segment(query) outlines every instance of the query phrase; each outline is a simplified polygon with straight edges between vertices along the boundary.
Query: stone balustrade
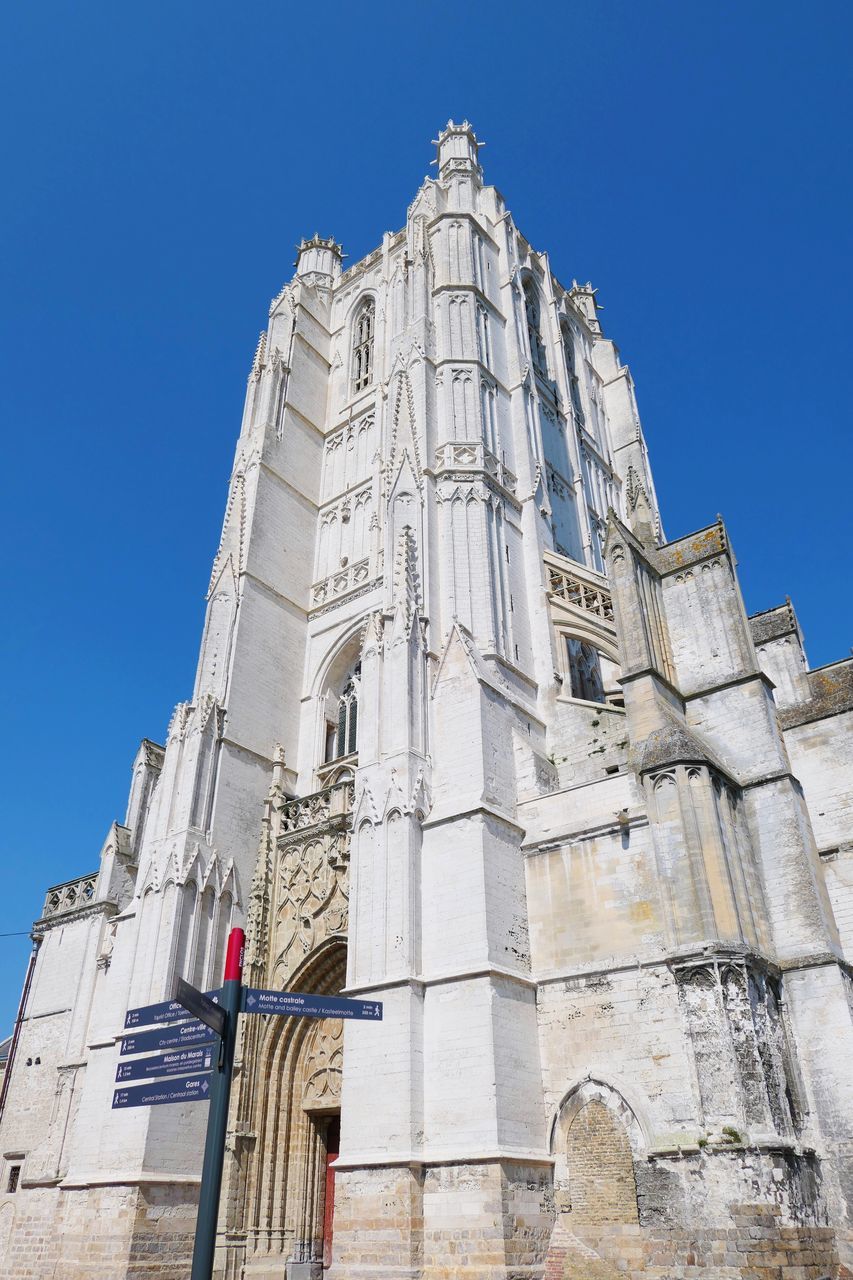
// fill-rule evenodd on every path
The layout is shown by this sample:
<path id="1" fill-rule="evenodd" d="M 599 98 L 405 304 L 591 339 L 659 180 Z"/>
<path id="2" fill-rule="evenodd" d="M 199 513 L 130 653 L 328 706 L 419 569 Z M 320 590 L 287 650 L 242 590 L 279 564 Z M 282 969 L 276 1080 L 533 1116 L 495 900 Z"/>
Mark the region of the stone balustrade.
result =
<path id="1" fill-rule="evenodd" d="M 475 441 L 449 441 L 439 447 L 436 452 L 436 468 L 437 472 L 448 471 L 482 471 L 511 493 L 516 492 L 517 478 L 496 456 L 487 449 L 481 440 Z"/>
<path id="2" fill-rule="evenodd" d="M 48 889 L 42 913 L 42 919 L 51 918 L 78 910 L 90 904 L 94 899 L 97 877 L 97 873 L 93 873 Z"/>
<path id="3" fill-rule="evenodd" d="M 344 566 L 339 570 L 314 584 L 312 588 L 311 603 L 313 609 L 336 599 L 345 596 L 363 586 L 369 581 L 370 569 L 369 557 Z"/>
<path id="4" fill-rule="evenodd" d="M 608 589 L 592 580 L 550 564 L 547 565 L 549 580 L 548 593 L 571 605 L 595 615 L 605 621 L 612 623 L 614 619 L 611 594 Z"/>
<path id="5" fill-rule="evenodd" d="M 288 800 L 283 805 L 281 817 L 281 833 L 286 834 L 323 824 L 337 818 L 344 818 L 352 811 L 354 794 L 354 783 L 350 780 L 346 780 L 309 795 Z"/>

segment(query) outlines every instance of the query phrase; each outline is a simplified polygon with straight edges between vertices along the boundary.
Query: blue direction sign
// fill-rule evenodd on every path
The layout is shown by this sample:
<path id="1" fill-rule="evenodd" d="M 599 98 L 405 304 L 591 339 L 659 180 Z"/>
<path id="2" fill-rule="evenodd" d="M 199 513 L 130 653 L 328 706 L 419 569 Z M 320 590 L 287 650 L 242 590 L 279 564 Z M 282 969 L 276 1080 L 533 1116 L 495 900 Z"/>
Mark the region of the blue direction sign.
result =
<path id="1" fill-rule="evenodd" d="M 330 997 L 308 993 L 289 992 L 244 988 L 243 992 L 242 1009 L 246 1013 L 274 1014 L 307 1017 L 381 1020 L 383 1015 L 382 1002 L 350 999 L 339 997 Z"/>
<path id="2" fill-rule="evenodd" d="M 191 1020 L 177 1025 L 135 1033 L 122 1037 L 120 1055 L 125 1056 L 160 1050 L 167 1050 L 187 1046 L 196 1046 L 213 1042 L 219 1039 L 215 1032 L 197 1020 Z"/>
<path id="3" fill-rule="evenodd" d="M 211 1072 L 191 1075 L 156 1083 L 147 1083 L 137 1086 L 116 1089 L 113 1096 L 112 1109 L 202 1100 L 209 1099 Z"/>
<path id="4" fill-rule="evenodd" d="M 175 1022 L 188 1019 L 191 1015 L 183 1004 L 177 1000 L 172 1000 L 128 1010 L 125 1019 L 125 1029 L 148 1026 L 156 1024 Z M 216 990 L 206 993 L 211 1000 L 218 1003 L 220 991 Z"/>
<path id="5" fill-rule="evenodd" d="M 175 997 L 188 1012 L 200 1020 L 219 1035 L 223 1035 L 225 1024 L 225 1011 L 218 1005 L 218 999 L 213 999 L 179 977 L 176 984 Z"/>
<path id="6" fill-rule="evenodd" d="M 215 1064 L 214 1059 L 217 1047 L 214 1043 L 198 1048 L 184 1049 L 131 1061 L 119 1062 L 116 1071 L 116 1082 L 147 1079 L 196 1072 L 210 1071 Z"/>

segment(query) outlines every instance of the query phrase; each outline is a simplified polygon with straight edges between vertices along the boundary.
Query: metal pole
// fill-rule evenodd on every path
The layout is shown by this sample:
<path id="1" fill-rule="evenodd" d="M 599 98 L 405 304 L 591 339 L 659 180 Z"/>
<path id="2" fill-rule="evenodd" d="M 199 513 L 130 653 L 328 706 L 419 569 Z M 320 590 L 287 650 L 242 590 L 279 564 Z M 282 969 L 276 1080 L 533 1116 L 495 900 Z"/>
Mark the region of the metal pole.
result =
<path id="1" fill-rule="evenodd" d="M 191 1280 L 211 1280 L 214 1259 L 219 1202 L 223 1166 L 237 1023 L 241 1000 L 243 958 L 245 935 L 241 928 L 233 928 L 229 936 L 221 1003 L 226 1016 L 218 1069 L 213 1073 L 191 1275 Z"/>

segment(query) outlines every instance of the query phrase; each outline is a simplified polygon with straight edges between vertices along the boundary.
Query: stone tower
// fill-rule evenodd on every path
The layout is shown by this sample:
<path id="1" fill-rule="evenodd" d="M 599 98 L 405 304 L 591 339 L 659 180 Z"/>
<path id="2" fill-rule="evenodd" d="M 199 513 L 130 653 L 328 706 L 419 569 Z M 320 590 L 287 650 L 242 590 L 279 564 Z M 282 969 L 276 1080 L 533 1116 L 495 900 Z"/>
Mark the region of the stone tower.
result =
<path id="1" fill-rule="evenodd" d="M 200 1105 L 111 1113 L 110 1102 L 124 1009 L 165 996 L 178 972 L 202 987 L 218 982 L 228 926 L 246 920 L 252 985 L 377 997 L 385 1006 L 382 1024 L 243 1019 L 216 1259 L 219 1280 L 582 1276 L 745 1277 L 767 1262 L 815 1280 L 852 1264 L 853 1098 L 850 962 L 853 945 L 853 845 L 850 838 L 853 662 L 809 671 L 791 605 L 747 618 L 723 524 L 665 541 L 629 371 L 601 329 L 592 285 L 562 286 L 484 179 L 474 129 L 449 122 L 437 140 L 437 174 L 418 190 L 402 229 L 344 272 L 340 245 L 317 235 L 299 245 L 295 275 L 274 299 L 253 360 L 191 702 L 177 707 L 163 748 L 145 740 L 134 764 L 127 818 L 110 829 L 97 873 L 48 891 L 14 1045 L 0 1130 L 0 1252 L 7 1276 L 186 1279 L 205 1116 Z"/>

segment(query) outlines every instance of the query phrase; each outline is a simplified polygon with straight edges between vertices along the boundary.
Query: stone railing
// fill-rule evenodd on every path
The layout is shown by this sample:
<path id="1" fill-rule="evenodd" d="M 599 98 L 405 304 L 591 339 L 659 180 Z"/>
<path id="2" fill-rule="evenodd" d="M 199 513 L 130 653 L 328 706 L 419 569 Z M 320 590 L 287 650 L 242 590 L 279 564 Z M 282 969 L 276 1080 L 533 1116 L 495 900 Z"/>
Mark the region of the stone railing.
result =
<path id="1" fill-rule="evenodd" d="M 546 566 L 549 578 L 548 593 L 568 604 L 595 615 L 605 621 L 612 623 L 614 619 L 611 592 L 603 586 L 547 562 Z"/>
<path id="2" fill-rule="evenodd" d="M 340 570 L 313 585 L 311 596 L 311 607 L 315 608 L 346 595 L 369 582 L 370 564 L 369 557 L 341 568 Z"/>
<path id="3" fill-rule="evenodd" d="M 480 471 L 493 478 L 504 488 L 513 494 L 516 490 L 517 478 L 498 458 L 487 449 L 482 441 L 450 441 L 440 446 L 436 452 L 436 468 L 438 472 L 453 470 Z"/>
<path id="4" fill-rule="evenodd" d="M 303 797 L 285 801 L 282 810 L 280 831 L 285 834 L 320 825 L 336 818 L 346 817 L 352 810 L 354 794 L 354 783 L 349 780 L 334 784 L 322 790 Z"/>
<path id="5" fill-rule="evenodd" d="M 97 872 L 48 889 L 42 913 L 42 919 L 56 917 L 79 909 L 88 905 L 93 901 L 97 879 Z"/>

